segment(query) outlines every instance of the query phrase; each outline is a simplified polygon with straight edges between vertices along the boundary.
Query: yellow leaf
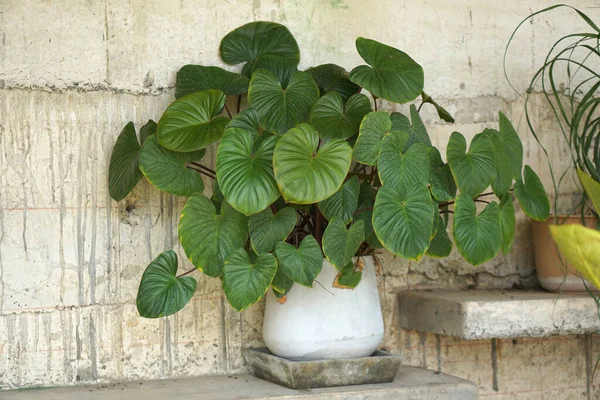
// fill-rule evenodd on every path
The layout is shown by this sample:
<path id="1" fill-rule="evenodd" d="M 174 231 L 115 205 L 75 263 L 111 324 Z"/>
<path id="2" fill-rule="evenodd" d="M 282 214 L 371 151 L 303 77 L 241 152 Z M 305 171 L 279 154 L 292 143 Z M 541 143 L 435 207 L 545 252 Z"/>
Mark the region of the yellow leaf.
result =
<path id="1" fill-rule="evenodd" d="M 577 168 L 577 173 L 579 177 L 580 181 L 595 207 L 597 212 L 600 212 L 600 184 L 593 179 L 587 174 L 581 170 Z"/>
<path id="2" fill-rule="evenodd" d="M 570 224 L 566 225 L 550 225 L 550 231 L 561 253 L 572 266 L 586 279 L 592 283 L 598 288 L 600 288 L 600 231 L 592 229 L 576 224 Z"/>

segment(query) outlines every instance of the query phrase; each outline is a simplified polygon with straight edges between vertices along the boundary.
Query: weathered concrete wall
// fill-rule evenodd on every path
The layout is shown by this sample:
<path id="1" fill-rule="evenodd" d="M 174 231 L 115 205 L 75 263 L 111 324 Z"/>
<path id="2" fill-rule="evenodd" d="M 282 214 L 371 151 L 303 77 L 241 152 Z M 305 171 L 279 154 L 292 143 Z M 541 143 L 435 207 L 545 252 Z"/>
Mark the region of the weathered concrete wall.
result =
<path id="1" fill-rule="evenodd" d="M 133 301 L 144 266 L 163 250 L 174 248 L 183 256 L 177 242 L 176 226 L 183 199 L 157 193 L 144 182 L 121 205 L 110 200 L 107 189 L 107 166 L 113 142 L 124 124 L 132 119 L 138 127 L 150 117 L 157 120 L 170 100 L 176 70 L 185 63 L 220 64 L 217 51 L 220 38 L 242 23 L 262 19 L 286 23 L 297 38 L 302 52 L 302 67 L 333 61 L 349 69 L 361 62 L 353 43 L 357 36 L 371 37 L 404 49 L 425 67 L 427 91 L 448 108 L 458 120 L 453 126 L 438 122 L 429 109 L 425 114 L 432 136 L 443 152 L 450 133 L 455 129 L 469 137 L 497 123 L 497 111 L 504 110 L 518 127 L 525 144 L 526 161 L 539 170 L 550 190 L 550 177 L 543 154 L 527 132 L 523 116 L 523 104 L 505 81 L 502 68 L 503 49 L 512 30 L 528 12 L 552 4 L 548 1 L 494 3 L 469 0 L 414 2 L 390 0 L 369 1 L 349 0 L 312 1 L 282 0 L 124 1 L 76 1 L 6 0 L 0 3 L 0 388 L 75 384 L 79 382 L 146 379 L 205 374 L 225 374 L 244 371 L 239 348 L 261 343 L 262 305 L 258 304 L 240 315 L 225 304 L 217 281 L 200 277 L 198 292 L 183 313 L 156 321 L 138 318 Z M 384 269 L 380 284 L 387 324 L 386 348 L 405 354 L 408 363 L 425 366 L 476 381 L 486 398 L 567 399 L 592 397 L 590 362 L 600 354 L 592 337 L 467 342 L 398 330 L 394 292 L 409 287 L 503 288 L 536 286 L 528 220 L 519 214 L 516 240 L 512 252 L 474 269 L 454 254 L 446 260 L 426 260 L 413 264 L 382 254 Z M 536 19 L 519 38 L 509 57 L 509 74 L 521 90 L 553 38 L 573 25 L 572 14 L 547 20 Z M 537 108 L 534 116 L 558 173 L 568 167 L 569 157 L 545 107 Z M 587 0 L 571 2 L 598 17 Z M 573 189 L 572 182 L 565 187 L 566 194 Z"/>

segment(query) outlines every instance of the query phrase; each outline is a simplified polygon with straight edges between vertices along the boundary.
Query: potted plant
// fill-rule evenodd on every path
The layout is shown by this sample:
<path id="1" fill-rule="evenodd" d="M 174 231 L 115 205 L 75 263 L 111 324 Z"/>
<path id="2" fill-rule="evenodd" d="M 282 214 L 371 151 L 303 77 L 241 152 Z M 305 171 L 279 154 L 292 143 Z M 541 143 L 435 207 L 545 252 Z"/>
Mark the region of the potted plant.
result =
<path id="1" fill-rule="evenodd" d="M 468 147 L 464 135 L 453 131 L 448 140 L 445 162 L 431 140 L 415 106 L 410 106 L 410 116 L 377 110 L 378 98 L 402 105 L 419 98 L 435 107 L 442 118 L 451 122 L 451 116 L 423 91 L 424 75 L 422 67 L 404 52 L 370 39 L 358 38 L 355 45 L 365 63 L 348 72 L 335 64 L 324 64 L 299 72 L 300 53 L 294 37 L 286 27 L 272 22 L 251 22 L 225 35 L 220 46 L 221 60 L 230 65 L 242 64 L 241 74 L 212 66 L 186 65 L 177 72 L 176 100 L 168 106 L 157 124 L 151 121 L 140 129 L 139 141 L 132 122 L 126 125 L 116 141 L 109 166 L 110 195 L 117 201 L 123 199 L 143 176 L 157 189 L 188 198 L 181 214 L 178 231 L 181 246 L 194 266 L 205 274 L 220 279 L 229 304 L 240 312 L 267 295 L 263 338 L 272 353 L 293 359 L 354 357 L 370 355 L 383 337 L 383 325 L 376 285 L 374 251 L 382 247 L 400 257 L 417 261 L 421 256 L 446 257 L 454 247 L 446 228 L 451 221 L 453 241 L 466 261 L 476 266 L 511 248 L 515 226 L 513 194 L 529 217 L 546 220 L 550 203 L 538 177 L 530 167 L 522 165 L 522 143 L 508 119 L 501 113 L 499 130 L 487 129 L 475 136 Z M 195 292 L 196 282 L 188 273 L 177 274 L 178 260 L 174 250 L 160 254 L 143 272 L 136 303 L 142 317 L 155 318 L 173 314 L 185 306 Z M 218 142 L 215 167 L 200 163 L 208 145 Z M 212 197 L 205 196 L 201 174 L 213 179 Z"/>
<path id="2" fill-rule="evenodd" d="M 597 46 L 597 41 L 600 36 L 600 29 L 588 16 L 578 9 L 565 5 L 556 5 L 537 11 L 526 18 L 517 26 L 507 46 L 507 51 L 517 31 L 523 24 L 536 16 L 558 9 L 566 8 L 575 11 L 585 25 L 585 30 L 572 32 L 559 38 L 551 47 L 546 56 L 543 63 L 534 73 L 527 90 L 525 112 L 529 128 L 547 156 L 547 153 L 531 119 L 531 114 L 541 106 L 532 101 L 532 97 L 536 90 L 541 90 L 545 105 L 549 106 L 571 154 L 573 168 L 556 180 L 550 160 L 549 165 L 555 191 L 554 210 L 559 210 L 558 196 L 563 180 L 572 177 L 578 182 L 575 171 L 578 168 L 596 180 L 600 180 L 600 146 L 599 119 L 597 113 L 599 102 L 597 92 L 600 85 L 597 64 L 600 53 Z M 586 285 L 574 266 L 564 262 L 558 252 L 555 244 L 550 235 L 549 226 L 555 224 L 580 224 L 590 227 L 596 227 L 598 222 L 598 213 L 586 205 L 586 192 L 582 190 L 578 206 L 565 215 L 556 214 L 545 221 L 534 222 L 533 229 L 537 274 L 542 287 L 551 291 L 586 291 Z"/>

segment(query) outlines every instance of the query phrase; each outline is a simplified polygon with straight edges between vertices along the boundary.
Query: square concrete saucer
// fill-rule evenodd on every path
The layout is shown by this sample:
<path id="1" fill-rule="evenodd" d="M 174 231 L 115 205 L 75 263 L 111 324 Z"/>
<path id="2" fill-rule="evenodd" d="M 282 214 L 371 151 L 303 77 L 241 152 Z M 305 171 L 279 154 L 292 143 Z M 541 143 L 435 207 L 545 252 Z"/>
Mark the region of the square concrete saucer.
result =
<path id="1" fill-rule="evenodd" d="M 375 351 L 370 357 L 330 360 L 300 361 L 291 361 L 271 354 L 267 348 L 247 348 L 242 351 L 250 373 L 256 377 L 294 389 L 305 389 L 338 386 L 384 383 L 393 382 L 401 364 L 401 358 L 380 350 Z"/>

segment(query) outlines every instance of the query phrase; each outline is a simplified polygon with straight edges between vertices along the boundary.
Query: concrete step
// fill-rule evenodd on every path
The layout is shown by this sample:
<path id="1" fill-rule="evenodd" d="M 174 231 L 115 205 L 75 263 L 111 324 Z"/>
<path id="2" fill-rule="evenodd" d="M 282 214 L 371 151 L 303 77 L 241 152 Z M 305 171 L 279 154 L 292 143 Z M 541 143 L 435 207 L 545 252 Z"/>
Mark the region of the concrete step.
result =
<path id="1" fill-rule="evenodd" d="M 478 290 L 466 291 L 437 290 L 433 291 L 407 291 L 399 293 L 400 324 L 402 328 L 458 337 L 464 339 L 483 339 L 529 337 L 542 337 L 554 335 L 568 335 L 600 332 L 600 321 L 595 301 L 587 294 L 560 294 L 541 291 L 524 291 L 512 290 L 494 291 Z"/>
<path id="2" fill-rule="evenodd" d="M 5 400 L 218 400 L 257 399 L 314 400 L 390 400 L 394 399 L 413 400 L 478 400 L 478 389 L 472 382 L 432 371 L 408 366 L 401 366 L 395 380 L 387 384 L 363 385 L 301 390 L 293 390 L 247 375 L 221 376 L 208 376 L 188 379 L 142 382 L 61 388 L 12 391 L 0 391 L 0 399 Z"/>

